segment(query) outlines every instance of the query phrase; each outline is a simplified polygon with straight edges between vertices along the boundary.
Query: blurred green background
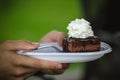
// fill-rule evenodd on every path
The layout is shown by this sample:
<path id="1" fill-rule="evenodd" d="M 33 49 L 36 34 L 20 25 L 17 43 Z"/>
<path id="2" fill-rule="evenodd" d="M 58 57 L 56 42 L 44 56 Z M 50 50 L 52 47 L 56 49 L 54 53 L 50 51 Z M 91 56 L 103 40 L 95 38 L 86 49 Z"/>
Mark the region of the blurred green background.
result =
<path id="1" fill-rule="evenodd" d="M 81 18 L 85 15 L 83 15 L 83 10 L 81 0 L 0 0 L 0 43 L 4 42 L 6 40 L 28 40 L 34 42 L 38 42 L 40 39 L 42 37 L 49 32 L 53 30 L 57 30 L 65 33 L 66 34 L 67 34 L 67 30 L 66 28 L 70 22 L 70 21 L 75 19 L 77 18 Z M 72 65 L 71 69 L 75 70 L 74 69 L 79 66 L 79 68 L 83 69 L 84 63 L 80 63 L 76 64 L 72 64 L 71 67 Z M 81 68 L 80 66 L 81 64 Z"/>
<path id="2" fill-rule="evenodd" d="M 0 36 L 0 42 L 2 42 L 6 40 L 19 40 L 23 39 L 35 42 L 39 41 L 41 37 L 52 30 L 56 30 L 64 32 L 66 35 L 67 33 L 67 32 L 66 28 L 70 21 L 75 19 L 83 17 L 83 12 L 81 2 L 78 0 L 0 0 Z"/>

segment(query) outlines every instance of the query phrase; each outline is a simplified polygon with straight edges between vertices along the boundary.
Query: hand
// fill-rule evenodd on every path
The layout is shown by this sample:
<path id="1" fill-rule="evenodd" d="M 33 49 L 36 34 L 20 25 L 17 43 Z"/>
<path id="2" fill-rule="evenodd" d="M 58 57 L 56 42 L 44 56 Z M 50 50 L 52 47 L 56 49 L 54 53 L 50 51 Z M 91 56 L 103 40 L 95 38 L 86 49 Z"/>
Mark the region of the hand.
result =
<path id="1" fill-rule="evenodd" d="M 19 41 L 7 41 L 0 45 L 0 80 L 23 80 L 39 71 L 52 70 L 61 70 L 63 68 L 61 64 L 56 62 L 52 62 L 43 60 L 40 60 L 26 56 L 20 55 L 16 53 L 16 51 L 21 50 L 32 50 L 38 48 L 38 44 L 33 44 L 30 42 L 22 40 L 17 40 Z"/>
<path id="2" fill-rule="evenodd" d="M 65 36 L 63 32 L 53 31 L 50 32 L 43 37 L 40 41 L 40 43 L 46 43 L 53 42 L 57 42 L 61 47 L 62 45 L 62 41 Z"/>
<path id="3" fill-rule="evenodd" d="M 61 47 L 62 45 L 62 41 L 65 36 L 63 32 L 53 31 L 50 32 L 43 37 L 40 42 L 41 43 L 46 43 L 53 42 L 57 42 Z M 62 64 L 62 68 L 57 70 L 42 70 L 42 72 L 50 74 L 60 74 L 64 72 L 68 67 L 69 69 L 69 64 Z"/>

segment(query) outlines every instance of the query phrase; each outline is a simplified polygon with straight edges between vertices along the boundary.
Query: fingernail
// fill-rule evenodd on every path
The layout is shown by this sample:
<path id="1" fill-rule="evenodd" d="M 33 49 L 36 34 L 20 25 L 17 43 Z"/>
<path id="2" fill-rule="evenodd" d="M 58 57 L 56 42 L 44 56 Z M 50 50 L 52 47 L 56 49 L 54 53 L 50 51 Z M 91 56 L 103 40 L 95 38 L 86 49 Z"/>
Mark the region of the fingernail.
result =
<path id="1" fill-rule="evenodd" d="M 39 45 L 41 43 L 33 42 L 31 43 L 34 45 Z"/>
<path id="2" fill-rule="evenodd" d="M 39 43 L 34 43 L 36 42 L 32 43 L 33 45 L 38 47 L 39 45 Z"/>
<path id="3" fill-rule="evenodd" d="M 62 65 L 60 64 L 58 64 L 57 67 L 57 69 L 62 69 Z"/>

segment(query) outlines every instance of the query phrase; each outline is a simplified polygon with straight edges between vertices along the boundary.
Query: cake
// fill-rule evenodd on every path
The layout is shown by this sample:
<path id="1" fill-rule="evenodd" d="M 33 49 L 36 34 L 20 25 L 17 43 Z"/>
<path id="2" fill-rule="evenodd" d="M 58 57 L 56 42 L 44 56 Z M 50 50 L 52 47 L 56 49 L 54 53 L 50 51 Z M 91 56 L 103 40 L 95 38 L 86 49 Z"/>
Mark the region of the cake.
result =
<path id="1" fill-rule="evenodd" d="M 95 36 L 91 26 L 90 27 L 90 23 L 84 19 L 83 18 L 81 19 L 77 19 L 73 21 L 70 21 L 72 22 L 68 25 L 67 30 L 68 28 L 68 34 L 63 40 L 63 51 L 66 52 L 88 52 L 99 51 L 100 49 L 100 38 L 97 36 Z"/>

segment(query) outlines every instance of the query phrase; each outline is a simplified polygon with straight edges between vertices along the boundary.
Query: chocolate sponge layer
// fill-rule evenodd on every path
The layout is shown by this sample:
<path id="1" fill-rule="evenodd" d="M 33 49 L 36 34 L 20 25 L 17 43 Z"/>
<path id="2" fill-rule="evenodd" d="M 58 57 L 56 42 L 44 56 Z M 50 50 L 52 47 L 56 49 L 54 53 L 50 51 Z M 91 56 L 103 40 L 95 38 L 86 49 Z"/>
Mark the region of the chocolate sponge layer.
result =
<path id="1" fill-rule="evenodd" d="M 99 51 L 100 49 L 100 38 L 96 36 L 92 37 L 84 38 L 79 38 L 65 37 L 63 40 L 63 51 L 66 52 L 86 52 Z"/>

